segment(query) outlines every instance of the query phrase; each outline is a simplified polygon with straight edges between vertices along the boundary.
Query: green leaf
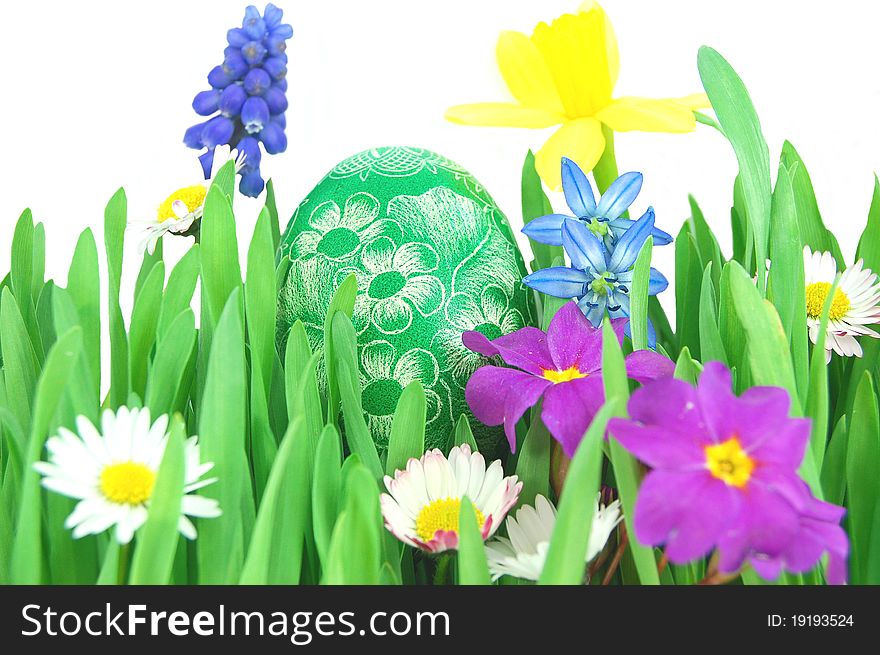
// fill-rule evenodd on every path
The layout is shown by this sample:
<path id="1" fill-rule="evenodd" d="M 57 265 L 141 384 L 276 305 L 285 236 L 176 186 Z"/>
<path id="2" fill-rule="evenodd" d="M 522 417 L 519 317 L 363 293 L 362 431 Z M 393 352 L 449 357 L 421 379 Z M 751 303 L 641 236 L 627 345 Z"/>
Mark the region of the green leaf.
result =
<path id="1" fill-rule="evenodd" d="M 843 270 L 846 266 L 835 236 L 825 226 L 821 217 L 809 172 L 791 142 L 785 141 L 782 148 L 780 161 L 788 170 L 791 178 L 801 241 L 815 251 L 830 251 L 837 262 L 838 270 Z"/>
<path id="2" fill-rule="evenodd" d="M 535 167 L 535 156 L 530 150 L 526 156 L 522 169 L 521 186 L 523 225 L 527 225 L 532 219 L 553 213 L 553 209 L 543 189 L 541 181 Z M 535 260 L 534 271 L 552 266 L 555 258 L 564 256 L 562 246 L 550 246 L 528 239 Z"/>
<path id="3" fill-rule="evenodd" d="M 673 376 L 677 379 L 683 380 L 696 385 L 700 372 L 690 354 L 689 350 L 685 346 L 680 352 L 675 367 Z"/>
<path id="4" fill-rule="evenodd" d="M 849 430 L 846 461 L 848 513 L 852 546 L 851 566 L 852 582 L 858 584 L 866 581 L 871 554 L 870 548 L 876 508 L 880 494 L 880 418 L 878 414 L 878 403 L 871 374 L 866 372 L 858 384 Z"/>
<path id="5" fill-rule="evenodd" d="M 68 291 L 77 311 L 79 323 L 83 330 L 83 345 L 92 377 L 92 384 L 96 397 L 100 392 L 101 364 L 101 321 L 99 265 L 97 247 L 91 229 L 85 229 L 78 239 L 68 274 Z"/>
<path id="6" fill-rule="evenodd" d="M 704 270 L 710 262 L 715 262 L 713 282 L 717 284 L 721 268 L 725 261 L 716 238 L 708 224 L 695 198 L 689 195 L 688 199 L 691 211 L 691 215 L 688 220 L 689 228 L 694 237 L 701 263 Z"/>
<path id="7" fill-rule="evenodd" d="M 632 287 L 630 295 L 631 303 L 630 323 L 634 350 L 648 349 L 648 290 L 653 244 L 653 237 L 649 236 L 642 247 L 634 265 Z"/>
<path id="8" fill-rule="evenodd" d="M 269 218 L 270 230 L 272 235 L 273 251 L 277 251 L 279 247 L 281 235 L 280 229 L 279 216 L 277 208 L 273 180 L 270 179 L 266 185 L 266 191 L 265 208 L 269 214 Z"/>
<path id="9" fill-rule="evenodd" d="M 168 439 L 156 479 L 146 522 L 139 532 L 129 580 L 131 585 L 167 584 L 170 579 L 179 536 L 179 524 L 185 479 L 185 426 L 179 414 L 172 418 Z"/>
<path id="10" fill-rule="evenodd" d="M 46 363 L 37 385 L 25 467 L 23 471 L 20 505 L 11 561 L 9 578 L 13 584 L 40 584 L 43 580 L 42 565 L 43 561 L 40 475 L 32 468 L 41 457 L 52 419 L 56 411 L 69 377 L 82 351 L 82 330 L 76 326 L 61 336 L 47 355 Z"/>
<path id="11" fill-rule="evenodd" d="M 208 193 L 205 202 L 201 230 L 200 261 L 201 265 L 202 293 L 205 299 L 209 315 L 202 317 L 202 321 L 208 321 L 216 325 L 232 293 L 241 286 L 241 279 L 235 221 L 229 199 L 215 181 Z"/>
<path id="12" fill-rule="evenodd" d="M 38 298 L 45 283 L 46 248 L 45 235 L 45 228 L 42 223 L 38 223 L 34 226 L 33 241 L 33 257 L 32 261 L 33 281 L 31 296 L 35 303 Z"/>
<path id="13" fill-rule="evenodd" d="M 315 368 L 318 354 L 312 353 L 304 325 L 298 319 L 292 327 L 287 342 L 285 356 L 285 381 L 288 415 L 293 416 L 300 410 L 304 417 L 306 429 L 315 443 L 324 426 L 323 411 L 318 390 Z"/>
<path id="14" fill-rule="evenodd" d="M 164 284 L 164 263 L 158 262 L 147 276 L 140 293 L 135 300 L 129 333 L 129 379 L 132 392 L 143 398 L 145 393 L 147 370 L 151 351 L 154 343 Z"/>
<path id="15" fill-rule="evenodd" d="M 588 428 L 571 461 L 559 505 L 558 513 L 544 567 L 538 584 L 571 585 L 583 584 L 585 562 L 594 514 L 597 509 L 596 497 L 601 485 L 604 435 L 610 418 L 621 413 L 620 399 L 613 399 L 602 407 Z"/>
<path id="16" fill-rule="evenodd" d="M 211 189 L 216 189 L 223 194 L 231 206 L 234 196 L 234 188 L 236 172 L 234 163 L 231 159 L 224 163 L 215 176 L 211 185 Z"/>
<path id="17" fill-rule="evenodd" d="M 333 320 L 337 312 L 341 312 L 351 318 L 354 308 L 357 292 L 357 278 L 353 272 L 343 281 L 335 291 L 327 310 L 324 329 L 324 353 L 327 382 L 328 403 L 327 410 L 327 423 L 337 425 L 340 397 L 339 385 L 337 381 L 336 348 L 333 333 Z M 358 370 L 356 366 L 352 370 L 356 372 Z"/>
<path id="18" fill-rule="evenodd" d="M 127 401 L 129 390 L 128 340 L 119 301 L 122 270 L 124 233 L 127 225 L 126 218 L 127 202 L 124 190 L 120 188 L 106 205 L 104 216 L 104 237 L 108 276 L 108 305 L 110 348 L 110 381 L 109 400 L 110 408 L 114 409 Z"/>
<path id="19" fill-rule="evenodd" d="M 609 435 L 609 450 L 627 529 L 630 535 L 630 547 L 641 584 L 659 584 L 659 577 L 653 550 L 637 542 L 632 520 L 640 478 L 640 471 L 638 463 L 613 436 Z M 624 360 L 617 338 L 611 327 L 610 323 L 607 319 L 603 322 L 602 361 L 602 374 L 605 390 L 606 403 L 614 402 L 612 416 L 627 416 L 624 408 L 629 396 L 629 389 Z"/>
<path id="20" fill-rule="evenodd" d="M 535 497 L 539 494 L 548 497 L 551 465 L 551 455 L 552 437 L 540 417 L 540 412 L 536 410 L 533 414 L 532 420 L 521 447 L 517 460 L 515 473 L 522 483 L 523 487 L 517 502 L 517 507 L 524 505 L 533 505 Z"/>
<path id="21" fill-rule="evenodd" d="M 352 453 L 356 453 L 367 468 L 378 480 L 382 480 L 384 474 L 374 441 L 365 422 L 361 401 L 361 392 L 357 374 L 356 343 L 356 334 L 348 316 L 342 312 L 336 312 L 332 322 L 332 338 L 334 345 L 338 384 L 341 396 L 346 440 Z"/>
<path id="22" fill-rule="evenodd" d="M 755 254 L 757 262 L 758 289 L 765 290 L 765 271 L 763 265 L 768 253 L 771 206 L 771 191 L 768 147 L 762 133 L 759 119 L 747 90 L 741 79 L 724 58 L 712 48 L 704 46 L 698 52 L 698 67 L 702 81 L 718 120 L 733 148 L 739 165 L 739 172 L 749 225 L 754 237 Z"/>
<path id="23" fill-rule="evenodd" d="M 727 364 L 727 358 L 720 332 L 716 308 L 715 290 L 712 277 L 713 264 L 709 263 L 704 269 L 700 294 L 699 315 L 700 350 L 703 361 L 718 361 Z"/>
<path id="24" fill-rule="evenodd" d="M 867 223 L 859 241 L 856 255 L 856 259 L 862 259 L 866 268 L 876 271 L 880 270 L 880 181 L 875 174 L 874 188 Z"/>
<path id="25" fill-rule="evenodd" d="M 456 424 L 453 436 L 453 442 L 452 447 L 464 444 L 468 444 L 473 452 L 477 452 L 478 448 L 471 429 L 468 418 L 465 414 L 461 414 Z"/>
<path id="26" fill-rule="evenodd" d="M 426 398 L 424 390 L 420 382 L 416 379 L 404 389 L 399 400 L 394 414 L 388 446 L 388 452 L 385 469 L 387 474 L 393 476 L 396 470 L 405 470 L 409 458 L 419 458 L 425 453 L 425 438 Z"/>
<path id="27" fill-rule="evenodd" d="M 700 358 L 700 341 L 698 314 L 692 309 L 699 307 L 703 272 L 695 240 L 686 223 L 675 238 L 675 269 L 676 337 L 679 348 L 688 347 L 696 358 Z"/>
<path id="28" fill-rule="evenodd" d="M 848 440 L 847 417 L 843 416 L 836 424 L 827 448 L 821 470 L 821 485 L 827 502 L 843 506 L 846 489 L 846 461 Z"/>
<path id="29" fill-rule="evenodd" d="M 328 552 L 333 528 L 337 518 L 342 490 L 341 460 L 342 456 L 340 437 L 335 427 L 327 424 L 320 436 L 316 452 L 312 490 L 312 517 L 314 538 L 322 565 L 326 568 L 328 561 Z"/>
<path id="30" fill-rule="evenodd" d="M 250 345 L 251 363 L 255 374 L 262 378 L 262 389 L 267 392 L 270 386 L 275 342 L 275 306 L 274 253 L 269 212 L 264 209 L 258 218 L 248 252 L 245 297 L 248 336 Z"/>
<path id="31" fill-rule="evenodd" d="M 238 290 L 233 290 L 221 315 L 213 338 L 199 423 L 199 432 L 202 461 L 214 462 L 213 474 L 219 479 L 218 483 L 200 490 L 200 495 L 217 499 L 223 513 L 220 517 L 199 523 L 200 536 L 196 543 L 199 568 L 199 582 L 205 584 L 232 584 L 238 581 L 244 556 L 244 545 L 248 536 L 244 532 L 246 515 L 253 512 L 253 500 L 250 493 L 250 474 L 247 463 L 245 440 L 247 431 L 246 408 L 247 389 L 240 299 Z"/>
<path id="32" fill-rule="evenodd" d="M 31 401 L 39 372 L 37 360 L 25 323 L 15 299 L 9 288 L 5 286 L 0 293 L 0 353 L 2 357 L 7 399 L 7 404 L 21 428 L 28 432 L 31 424 Z"/>
<path id="33" fill-rule="evenodd" d="M 186 379 L 187 367 L 192 356 L 196 341 L 195 318 L 191 309 L 185 308 L 177 317 L 157 344 L 155 357 L 150 363 L 145 392 L 145 406 L 149 407 L 153 416 L 157 416 L 175 411 L 182 411 L 184 407 L 178 406 L 175 402 Z"/>
<path id="34" fill-rule="evenodd" d="M 327 584 L 362 585 L 378 584 L 381 561 L 381 538 L 382 522 L 379 504 L 379 491 L 372 473 L 362 465 L 354 464 L 347 472 L 345 479 L 346 488 L 345 505 L 334 530 L 328 551 L 328 564 L 323 582 Z"/>
<path id="35" fill-rule="evenodd" d="M 144 284 L 151 273 L 156 264 L 163 262 L 163 243 L 161 239 L 156 244 L 155 249 L 152 255 L 147 252 L 144 252 L 140 269 L 136 281 L 134 295 L 135 302 L 140 294 Z"/>
<path id="36" fill-rule="evenodd" d="M 461 501 L 459 513 L 459 542 L 457 555 L 458 569 L 458 585 L 487 585 L 491 583 L 486 554 L 484 544 L 473 503 L 465 494 Z"/>
<path id="37" fill-rule="evenodd" d="M 279 447 L 278 454 L 272 467 L 256 520 L 241 578 L 240 584 L 299 584 L 304 541 L 309 518 L 310 480 L 307 450 L 310 446 L 302 417 L 297 415 L 291 424 Z"/>
<path id="38" fill-rule="evenodd" d="M 171 326 L 178 318 L 181 312 L 190 308 L 200 271 L 200 253 L 198 244 L 192 246 L 176 264 L 169 275 L 165 291 L 163 295 L 157 329 L 157 341 L 161 342 Z"/>

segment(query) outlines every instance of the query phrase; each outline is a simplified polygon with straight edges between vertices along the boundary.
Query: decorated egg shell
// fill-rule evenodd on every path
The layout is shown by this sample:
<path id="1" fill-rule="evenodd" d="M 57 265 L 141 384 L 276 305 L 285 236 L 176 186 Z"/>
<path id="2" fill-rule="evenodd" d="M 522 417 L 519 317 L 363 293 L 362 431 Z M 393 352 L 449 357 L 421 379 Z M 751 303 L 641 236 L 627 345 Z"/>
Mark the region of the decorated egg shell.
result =
<path id="1" fill-rule="evenodd" d="M 468 415 L 479 448 L 487 455 L 499 454 L 505 442 L 502 428 L 483 426 L 471 416 L 463 392 L 471 373 L 488 360 L 464 347 L 460 337 L 465 330 L 479 330 L 491 339 L 534 323 L 532 293 L 521 283 L 526 270 L 507 219 L 483 187 L 461 166 L 432 151 L 408 147 L 383 147 L 361 152 L 339 163 L 313 189 L 295 211 L 282 238 L 279 259 L 289 259 L 289 268 L 280 290 L 278 333 L 282 346 L 293 322 L 302 320 L 313 349 L 322 347 L 325 314 L 336 287 L 352 272 L 357 276 L 358 292 L 352 320 L 358 335 L 358 357 L 364 415 L 380 454 L 387 446 L 394 412 L 403 388 L 416 379 L 423 384 L 427 401 L 426 447 L 446 449 L 459 415 Z M 326 373 L 319 369 L 319 385 L 326 387 Z"/>

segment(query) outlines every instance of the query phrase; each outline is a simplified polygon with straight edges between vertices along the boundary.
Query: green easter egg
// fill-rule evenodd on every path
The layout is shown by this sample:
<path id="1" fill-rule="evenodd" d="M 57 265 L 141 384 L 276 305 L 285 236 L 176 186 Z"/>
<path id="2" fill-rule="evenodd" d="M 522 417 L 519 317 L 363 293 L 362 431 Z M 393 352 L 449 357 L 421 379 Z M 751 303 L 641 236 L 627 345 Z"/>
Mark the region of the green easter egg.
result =
<path id="1" fill-rule="evenodd" d="M 359 288 L 352 321 L 358 334 L 358 351 L 363 410 L 379 452 L 386 450 L 394 411 L 403 388 L 416 379 L 423 384 L 427 399 L 426 447 L 446 449 L 458 417 L 464 413 L 469 417 L 479 448 L 488 455 L 498 454 L 506 444 L 501 427 L 485 427 L 471 416 L 463 391 L 471 373 L 488 360 L 466 349 L 461 342 L 462 331 L 479 330 L 491 339 L 534 323 L 531 293 L 521 282 L 526 270 L 507 219 L 482 186 L 461 166 L 429 150 L 407 147 L 384 147 L 361 152 L 339 163 L 315 187 L 295 211 L 283 236 L 279 257 L 289 259 L 289 268 L 280 290 L 278 333 L 282 343 L 295 320 L 303 321 L 313 349 L 322 347 L 324 316 L 335 289 L 352 272 L 356 274 Z M 325 374 L 319 370 L 319 382 L 325 387 Z"/>

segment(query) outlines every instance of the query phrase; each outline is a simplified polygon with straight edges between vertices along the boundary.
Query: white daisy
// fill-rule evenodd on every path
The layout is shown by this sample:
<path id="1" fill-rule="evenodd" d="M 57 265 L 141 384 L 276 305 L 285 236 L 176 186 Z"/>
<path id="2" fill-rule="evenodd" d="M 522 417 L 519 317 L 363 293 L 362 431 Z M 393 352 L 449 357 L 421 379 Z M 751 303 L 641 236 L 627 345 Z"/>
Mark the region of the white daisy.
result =
<path id="1" fill-rule="evenodd" d="M 237 154 L 227 146 L 218 146 L 215 150 L 210 178 L 206 181 L 178 189 L 166 198 L 158 208 L 156 218 L 129 222 L 129 227 L 142 230 L 142 236 L 139 245 L 141 255 L 145 251 L 152 255 L 159 239 L 166 233 L 182 234 L 187 232 L 197 220 L 201 219 L 206 196 L 211 183 L 224 164 L 231 159 L 235 159 L 236 174 L 244 165 L 245 156 L 243 152 Z"/>
<path id="2" fill-rule="evenodd" d="M 102 416 L 100 432 L 84 415 L 76 419 L 78 435 L 64 428 L 47 441 L 49 462 L 38 462 L 33 466 L 43 477 L 42 484 L 45 488 L 80 501 L 65 521 L 65 528 L 72 529 L 74 538 L 100 533 L 114 526 L 117 542 L 127 544 L 146 520 L 156 478 L 168 439 L 168 415 L 160 416 L 151 426 L 149 409 L 129 409 L 123 406 L 116 411 L 106 410 Z M 213 518 L 222 514 L 217 501 L 191 493 L 214 482 L 217 478 L 201 479 L 213 467 L 213 463 L 201 463 L 197 437 L 190 437 L 185 444 L 185 466 L 184 493 L 178 525 L 180 531 L 187 539 L 194 539 L 198 533 L 188 517 Z"/>
<path id="3" fill-rule="evenodd" d="M 841 274 L 839 283 L 832 300 L 825 343 L 826 358 L 830 360 L 832 350 L 842 356 L 862 356 L 862 349 L 856 337 L 861 336 L 880 337 L 876 332 L 866 325 L 880 323 L 880 283 L 877 276 L 869 269 L 864 269 L 862 259 Z M 826 298 L 837 276 L 836 262 L 829 252 L 812 252 L 807 245 L 804 249 L 805 283 L 807 322 L 811 341 L 815 344 L 818 338 L 822 311 Z"/>
<path id="4" fill-rule="evenodd" d="M 506 514 L 516 502 L 523 485 L 516 476 L 504 477 L 501 460 L 495 460 L 487 469 L 482 455 L 465 444 L 452 448 L 447 460 L 439 449 L 427 451 L 421 459 L 410 458 L 405 471 L 396 470 L 394 478 L 385 475 L 384 482 L 390 494 L 382 493 L 381 504 L 386 528 L 403 542 L 431 553 L 437 553 L 458 547 L 459 513 L 462 499 L 465 495 L 472 501 L 483 540 L 494 534 Z"/>
<path id="5" fill-rule="evenodd" d="M 540 578 L 546 559 L 557 515 L 556 508 L 543 495 L 537 495 L 534 507 L 524 506 L 517 510 L 515 517 L 509 516 L 506 522 L 508 537 L 497 537 L 486 544 L 488 564 L 494 581 L 505 575 L 536 581 Z M 619 499 L 607 506 L 599 504 L 598 493 L 596 502 L 587 550 L 584 562 L 588 562 L 601 552 L 614 529 L 622 519 Z"/>

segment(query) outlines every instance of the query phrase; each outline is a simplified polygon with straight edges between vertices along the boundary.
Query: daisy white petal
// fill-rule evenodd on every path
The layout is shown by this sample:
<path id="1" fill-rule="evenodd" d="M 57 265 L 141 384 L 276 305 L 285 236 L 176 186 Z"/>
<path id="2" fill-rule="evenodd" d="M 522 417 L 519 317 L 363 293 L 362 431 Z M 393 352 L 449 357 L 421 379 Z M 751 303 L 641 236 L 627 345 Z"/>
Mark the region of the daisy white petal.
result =
<path id="1" fill-rule="evenodd" d="M 437 449 L 426 452 L 421 459 L 410 458 L 405 471 L 397 470 L 394 477 L 386 476 L 384 480 L 389 493 L 382 493 L 381 506 L 386 528 L 401 541 L 429 552 L 435 553 L 457 548 L 461 502 L 466 494 L 471 499 L 483 539 L 499 525 L 521 491 L 522 485 L 515 476 L 504 477 L 500 461 L 493 462 L 487 471 L 482 455 L 471 451 L 468 445 L 453 447 L 448 459 Z"/>
<path id="2" fill-rule="evenodd" d="M 83 416 L 76 420 L 79 435 L 61 427 L 58 434 L 47 439 L 48 461 L 37 462 L 33 467 L 42 477 L 42 485 L 51 491 L 80 500 L 65 521 L 65 527 L 73 530 L 73 538 L 99 533 L 115 527 L 116 540 L 123 544 L 130 542 L 136 532 L 146 521 L 158 472 L 168 441 L 168 417 L 163 415 L 151 423 L 149 409 L 129 409 L 123 406 L 115 412 L 108 410 L 101 415 L 101 432 Z M 179 525 L 184 536 L 195 535 L 195 527 L 184 515 L 202 518 L 211 518 L 221 515 L 217 500 L 191 495 L 193 492 L 217 480 L 201 478 L 214 465 L 198 461 L 198 448 L 194 439 L 188 440 L 185 461 L 185 486 Z"/>

